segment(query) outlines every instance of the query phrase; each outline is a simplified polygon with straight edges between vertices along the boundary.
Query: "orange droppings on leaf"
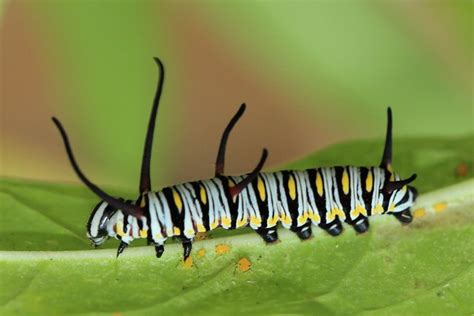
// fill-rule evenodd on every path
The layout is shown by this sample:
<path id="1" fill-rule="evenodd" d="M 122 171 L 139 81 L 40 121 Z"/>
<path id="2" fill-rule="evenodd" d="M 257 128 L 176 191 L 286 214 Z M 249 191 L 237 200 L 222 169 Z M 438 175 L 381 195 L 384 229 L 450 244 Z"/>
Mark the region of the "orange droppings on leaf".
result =
<path id="1" fill-rule="evenodd" d="M 221 255 L 229 252 L 230 250 L 230 246 L 223 244 L 218 244 L 220 245 L 216 245 L 215 250 L 216 254 L 217 254 Z"/>
<path id="2" fill-rule="evenodd" d="M 420 218 L 425 216 L 426 214 L 426 210 L 423 208 L 418 208 L 420 209 L 416 209 L 413 213 L 413 217 L 416 218 Z"/>
<path id="3" fill-rule="evenodd" d="M 193 264 L 193 261 L 191 256 L 190 256 L 185 260 L 183 262 L 183 267 L 188 268 L 192 268 Z"/>
<path id="4" fill-rule="evenodd" d="M 447 207 L 447 203 L 443 202 L 439 202 L 441 203 L 437 203 L 433 205 L 433 209 L 434 207 L 435 212 L 439 213 L 444 211 Z"/>
<path id="5" fill-rule="evenodd" d="M 197 253 L 198 256 L 200 257 L 204 257 L 205 255 L 205 251 L 206 253 L 205 249 L 200 249 Z"/>
<path id="6" fill-rule="evenodd" d="M 468 175 L 469 171 L 468 165 L 465 163 L 463 162 L 457 165 L 455 174 L 460 177 L 464 177 Z"/>
<path id="7" fill-rule="evenodd" d="M 243 257 L 245 258 L 241 258 L 238 262 L 238 269 L 243 272 L 249 271 L 251 267 L 251 263 L 248 258 Z"/>

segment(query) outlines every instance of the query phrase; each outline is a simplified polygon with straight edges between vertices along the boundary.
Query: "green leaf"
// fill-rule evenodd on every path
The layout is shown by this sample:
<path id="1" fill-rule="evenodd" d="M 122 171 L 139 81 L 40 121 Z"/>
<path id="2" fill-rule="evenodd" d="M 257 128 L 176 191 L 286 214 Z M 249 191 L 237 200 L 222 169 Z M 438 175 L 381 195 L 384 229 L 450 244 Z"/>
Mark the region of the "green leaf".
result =
<path id="1" fill-rule="evenodd" d="M 65 313 L 110 315 L 116 313 L 124 315 L 193 313 L 200 314 L 222 314 L 232 312 L 266 313 L 381 314 L 468 314 L 474 312 L 474 273 L 473 264 L 474 242 L 474 181 L 471 177 L 473 162 L 473 136 L 455 139 L 421 139 L 401 140 L 395 143 L 394 166 L 402 176 L 418 172 L 416 187 L 423 193 L 415 206 L 416 217 L 412 225 L 402 226 L 393 218 L 382 216 L 371 219 L 371 231 L 358 236 L 348 227 L 342 236 L 334 238 L 314 227 L 315 238 L 301 243 L 291 232 L 280 229 L 281 244 L 266 246 L 254 232 L 233 236 L 234 232 L 218 231 L 209 239 L 194 243 L 192 267 L 185 267 L 181 261 L 182 250 L 180 244 L 168 244 L 162 259 L 155 259 L 153 247 L 130 247 L 117 261 L 114 249 L 90 249 L 85 234 L 85 225 L 90 211 L 98 200 L 82 186 L 33 182 L 24 180 L 2 179 L 0 183 L 1 218 L 0 261 L 0 315 Z M 359 141 L 335 146 L 290 165 L 291 169 L 330 165 L 377 165 L 382 142 Z M 111 190 L 116 194 L 124 196 L 135 192 L 126 190 Z M 117 241 L 109 241 L 105 248 L 116 248 Z M 247 271 L 242 265 L 246 259 L 251 265 Z M 457 169 L 460 165 L 467 170 L 467 175 Z"/>

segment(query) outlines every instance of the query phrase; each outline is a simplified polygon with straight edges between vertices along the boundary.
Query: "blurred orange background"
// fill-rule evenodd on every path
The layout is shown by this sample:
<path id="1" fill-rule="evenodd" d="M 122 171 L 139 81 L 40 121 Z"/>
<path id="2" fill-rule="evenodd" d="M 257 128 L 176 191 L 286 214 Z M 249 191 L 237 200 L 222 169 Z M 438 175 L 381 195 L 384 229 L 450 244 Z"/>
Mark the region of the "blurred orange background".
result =
<path id="1" fill-rule="evenodd" d="M 53 114 L 61 119 L 70 136 L 78 161 L 88 176 L 99 184 L 135 189 L 139 175 L 139 166 L 147 122 L 157 80 L 157 69 L 152 57 L 157 55 L 166 65 L 166 79 L 158 116 L 153 154 L 152 173 L 154 188 L 212 176 L 219 140 L 225 126 L 242 102 L 247 102 L 247 111 L 234 130 L 228 145 L 226 170 L 229 175 L 251 170 L 258 161 L 263 147 L 269 148 L 268 169 L 338 142 L 359 138 L 383 138 L 385 129 L 385 108 L 389 105 L 394 109 L 395 137 L 437 136 L 460 135 L 473 132 L 472 75 L 472 3 L 468 1 L 379 1 L 301 1 L 249 2 L 245 1 L 5 1 L 0 5 L 1 19 L 1 175 L 51 181 L 79 182 L 69 164 L 60 138 L 50 119 Z M 374 164 L 378 161 L 381 148 L 374 150 Z"/>

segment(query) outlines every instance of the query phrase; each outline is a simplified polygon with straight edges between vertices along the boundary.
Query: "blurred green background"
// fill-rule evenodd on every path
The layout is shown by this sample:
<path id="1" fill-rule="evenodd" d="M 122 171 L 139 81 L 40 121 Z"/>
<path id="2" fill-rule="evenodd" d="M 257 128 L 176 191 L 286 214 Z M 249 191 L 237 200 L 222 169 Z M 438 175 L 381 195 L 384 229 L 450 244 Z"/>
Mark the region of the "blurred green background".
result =
<path id="1" fill-rule="evenodd" d="M 154 188 L 213 175 L 213 166 L 220 136 L 226 124 L 243 101 L 249 106 L 247 112 L 232 134 L 229 144 L 226 169 L 228 173 L 240 173 L 253 169 L 264 146 L 271 152 L 266 167 L 276 166 L 332 144 L 352 139 L 385 137 L 385 109 L 389 104 L 394 109 L 394 137 L 463 135 L 474 132 L 472 93 L 472 1 L 275 1 L 271 2 L 237 1 L 42 1 L 3 1 L 1 7 L 1 175 L 55 181 L 78 182 L 68 163 L 60 138 L 50 120 L 51 115 L 59 117 L 68 130 L 78 160 L 87 174 L 97 183 L 135 189 L 137 182 L 145 129 L 157 79 L 157 70 L 152 57 L 159 56 L 166 66 L 166 80 L 158 118 L 153 155 L 152 173 Z M 378 162 L 382 148 L 374 148 L 374 164 Z"/>

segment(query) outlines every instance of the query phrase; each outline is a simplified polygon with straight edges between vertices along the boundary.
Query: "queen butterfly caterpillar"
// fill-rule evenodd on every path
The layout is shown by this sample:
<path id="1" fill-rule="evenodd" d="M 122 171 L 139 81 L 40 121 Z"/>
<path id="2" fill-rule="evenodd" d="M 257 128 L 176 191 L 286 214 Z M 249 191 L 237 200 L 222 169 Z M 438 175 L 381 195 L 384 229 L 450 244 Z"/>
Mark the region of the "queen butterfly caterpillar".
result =
<path id="1" fill-rule="evenodd" d="M 251 173 L 240 176 L 224 176 L 225 149 L 229 134 L 247 107 L 243 103 L 225 129 L 220 142 L 215 167 L 215 177 L 211 179 L 184 183 L 164 188 L 156 192 L 151 190 L 150 163 L 155 121 L 164 81 L 164 66 L 159 59 L 155 58 L 159 71 L 159 77 L 148 125 L 143 154 L 138 198 L 134 201 L 112 197 L 89 180 L 81 170 L 75 159 L 65 130 L 57 118 L 52 118 L 62 137 L 69 160 L 79 179 L 101 199 L 92 212 L 87 225 L 87 235 L 93 246 L 99 246 L 112 236 L 120 241 L 117 252 L 117 258 L 134 239 L 144 238 L 154 246 L 158 258 L 163 255 L 166 238 L 175 237 L 181 241 L 184 251 L 184 261 L 190 256 L 193 240 L 197 233 L 203 233 L 217 228 L 232 229 L 249 226 L 259 234 L 266 243 L 278 242 L 277 227 L 279 223 L 294 232 L 302 240 L 310 239 L 313 225 L 318 226 L 333 236 L 341 235 L 343 228 L 342 221 L 352 226 L 357 233 L 365 233 L 369 227 L 368 216 L 380 214 L 390 214 L 405 225 L 412 221 L 411 208 L 417 196 L 416 188 L 408 185 L 416 179 L 416 173 L 404 180 L 394 173 L 391 165 L 392 147 L 392 119 L 391 108 L 387 109 L 388 122 L 383 156 L 379 167 L 336 166 L 296 171 L 261 172 L 267 156 L 267 150 L 263 149 L 260 161 Z"/>

